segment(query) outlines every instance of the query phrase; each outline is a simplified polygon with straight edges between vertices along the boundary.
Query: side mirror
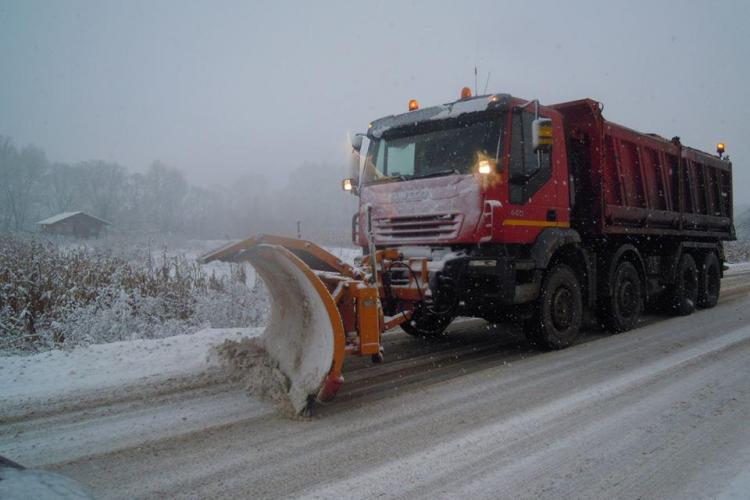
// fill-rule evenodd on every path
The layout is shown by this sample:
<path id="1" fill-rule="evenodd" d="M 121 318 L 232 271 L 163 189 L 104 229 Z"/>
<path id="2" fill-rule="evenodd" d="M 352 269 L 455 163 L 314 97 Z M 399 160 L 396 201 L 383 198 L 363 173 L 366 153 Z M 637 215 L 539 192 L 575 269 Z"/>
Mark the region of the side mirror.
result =
<path id="1" fill-rule="evenodd" d="M 351 194 L 358 195 L 360 163 L 360 152 L 362 147 L 364 134 L 355 134 L 351 139 L 352 150 L 350 156 L 350 177 L 346 179 L 341 183 L 344 190 L 351 193 Z"/>
<path id="2" fill-rule="evenodd" d="M 532 143 L 534 152 L 545 151 L 549 151 L 552 149 L 553 141 L 553 135 L 552 120 L 549 118 L 536 118 L 532 123 Z"/>
<path id="3" fill-rule="evenodd" d="M 353 138 L 352 136 L 351 143 L 352 149 L 357 152 L 360 152 L 362 146 L 363 140 L 363 135 L 361 134 L 355 134 Z"/>
<path id="4" fill-rule="evenodd" d="M 343 181 L 343 186 L 344 190 L 356 195 L 358 191 L 360 162 L 360 154 L 357 150 L 352 150 L 350 156 L 349 177 Z"/>

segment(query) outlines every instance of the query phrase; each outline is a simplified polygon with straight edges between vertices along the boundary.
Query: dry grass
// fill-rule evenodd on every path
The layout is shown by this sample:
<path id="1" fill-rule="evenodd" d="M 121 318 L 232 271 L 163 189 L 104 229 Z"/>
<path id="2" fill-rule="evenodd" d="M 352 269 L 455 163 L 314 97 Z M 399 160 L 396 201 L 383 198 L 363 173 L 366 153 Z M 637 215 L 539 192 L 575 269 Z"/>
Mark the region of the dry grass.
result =
<path id="1" fill-rule="evenodd" d="M 260 322 L 265 311 L 265 295 L 247 287 L 244 267 L 235 265 L 229 275 L 208 274 L 201 267 L 182 256 L 170 257 L 165 254 L 154 260 L 149 252 L 139 261 L 129 261 L 106 252 L 83 248 L 63 249 L 52 243 L 28 238 L 0 236 L 0 350 L 36 350 L 55 346 L 161 336 L 192 331 L 205 326 L 250 326 Z"/>

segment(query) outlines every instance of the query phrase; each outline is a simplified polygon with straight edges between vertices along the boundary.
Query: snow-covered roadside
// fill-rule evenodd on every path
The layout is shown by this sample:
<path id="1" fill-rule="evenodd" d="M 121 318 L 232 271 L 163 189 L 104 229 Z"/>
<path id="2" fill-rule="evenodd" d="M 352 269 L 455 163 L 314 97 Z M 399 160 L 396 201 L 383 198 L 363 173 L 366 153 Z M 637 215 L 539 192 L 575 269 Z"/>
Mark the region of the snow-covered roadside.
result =
<path id="1" fill-rule="evenodd" d="M 741 262 L 737 263 L 727 263 L 729 270 L 729 274 L 736 273 L 740 273 L 750 271 L 750 262 Z"/>
<path id="2" fill-rule="evenodd" d="M 47 410 L 60 405 L 83 403 L 88 400 L 112 397 L 115 390 L 120 396 L 136 388 L 150 387 L 154 389 L 171 387 L 180 379 L 200 377 L 218 371 L 220 363 L 217 357 L 210 356 L 211 348 L 227 339 L 235 339 L 260 335 L 264 328 L 228 329 L 206 329 L 191 335 L 180 335 L 158 339 L 125 341 L 87 346 L 67 351 L 50 351 L 28 356 L 14 356 L 0 357 L 0 378 L 4 381 L 0 386 L 0 418 L 17 418 L 32 413 Z"/>
<path id="3" fill-rule="evenodd" d="M 167 391 L 174 388 L 210 382 L 205 375 L 217 377 L 220 363 L 217 359 L 208 359 L 211 347 L 228 339 L 260 335 L 262 328 L 207 329 L 188 335 L 178 335 L 156 339 L 122 341 L 78 347 L 71 350 L 53 350 L 32 355 L 0 356 L 0 418 L 19 418 L 32 413 L 54 412 L 61 406 L 86 406 L 89 402 L 137 396 L 139 392 Z M 359 249 L 331 247 L 326 249 L 347 263 L 353 263 L 354 257 L 360 253 Z M 229 274 L 229 263 L 215 262 L 207 265 L 208 270 L 220 275 Z M 200 249 L 192 252 L 185 251 L 180 254 L 192 260 L 202 253 Z M 252 286 L 255 277 L 252 267 L 247 265 L 248 285 Z"/>

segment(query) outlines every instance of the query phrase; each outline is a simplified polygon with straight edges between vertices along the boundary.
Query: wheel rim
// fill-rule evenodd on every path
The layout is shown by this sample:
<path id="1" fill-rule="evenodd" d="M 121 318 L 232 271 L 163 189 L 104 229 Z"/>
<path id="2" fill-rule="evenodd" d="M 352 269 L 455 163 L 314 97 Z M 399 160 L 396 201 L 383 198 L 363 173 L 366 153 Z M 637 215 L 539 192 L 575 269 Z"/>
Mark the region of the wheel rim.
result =
<path id="1" fill-rule="evenodd" d="M 552 303 L 552 318 L 554 326 L 559 330 L 564 330 L 570 327 L 573 322 L 572 314 L 573 316 L 574 306 L 573 293 L 566 287 L 560 287 L 555 292 Z"/>
<path id="2" fill-rule="evenodd" d="M 637 285 L 630 280 L 626 280 L 621 283 L 618 292 L 617 301 L 620 312 L 623 316 L 630 317 L 634 315 L 638 308 L 638 295 Z"/>

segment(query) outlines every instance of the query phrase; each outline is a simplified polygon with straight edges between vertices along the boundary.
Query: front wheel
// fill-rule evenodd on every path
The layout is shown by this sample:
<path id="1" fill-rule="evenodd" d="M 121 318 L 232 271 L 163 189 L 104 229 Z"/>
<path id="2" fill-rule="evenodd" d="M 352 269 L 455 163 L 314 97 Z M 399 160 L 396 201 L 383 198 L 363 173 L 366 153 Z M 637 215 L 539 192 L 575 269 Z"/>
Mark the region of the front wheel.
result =
<path id="1" fill-rule="evenodd" d="M 526 321 L 524 328 L 528 340 L 532 344 L 544 349 L 561 349 L 572 345 L 579 336 L 582 319 L 582 296 L 579 282 L 573 270 L 567 265 L 559 264 L 549 270 L 544 278 L 539 297 L 535 305 L 532 318 Z"/>
<path id="2" fill-rule="evenodd" d="M 422 305 L 416 305 L 411 319 L 405 322 L 400 325 L 401 329 L 408 334 L 416 337 L 427 338 L 434 338 L 443 336 L 446 329 L 455 317 L 453 313 L 448 312 L 441 314 L 435 314 L 427 309 Z"/>

